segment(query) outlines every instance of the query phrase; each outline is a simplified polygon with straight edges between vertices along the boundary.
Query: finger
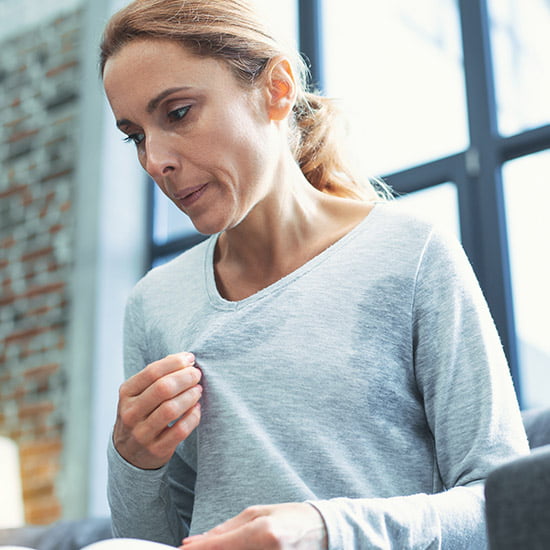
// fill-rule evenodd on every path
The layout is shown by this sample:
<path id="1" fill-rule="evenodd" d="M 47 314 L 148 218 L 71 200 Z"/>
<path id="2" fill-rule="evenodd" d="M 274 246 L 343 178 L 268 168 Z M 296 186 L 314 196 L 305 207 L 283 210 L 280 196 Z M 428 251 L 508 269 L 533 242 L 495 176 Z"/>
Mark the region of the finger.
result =
<path id="1" fill-rule="evenodd" d="M 240 513 L 205 533 L 185 538 L 182 542 L 187 546 L 192 543 L 205 542 L 205 539 L 216 540 L 235 531 L 240 532 L 244 527 L 253 525 L 255 529 L 258 525 L 253 522 L 268 514 L 268 507 L 262 506 L 253 506 L 246 509 Z M 248 532 L 244 531 L 240 534 Z"/>
<path id="2" fill-rule="evenodd" d="M 247 524 L 258 518 L 267 514 L 267 507 L 261 506 L 252 506 L 247 508 L 237 515 L 222 523 L 206 533 L 208 535 L 212 534 L 215 535 L 220 535 L 231 531 Z"/>
<path id="3" fill-rule="evenodd" d="M 275 547 L 273 538 L 264 530 L 263 519 L 258 520 L 242 525 L 237 528 L 222 534 L 212 535 L 211 531 L 204 535 L 195 536 L 184 539 L 182 548 L 196 550 L 222 550 L 226 549 L 239 550 L 255 550 L 259 548 L 266 550 Z"/>
<path id="4" fill-rule="evenodd" d="M 200 370 L 194 367 L 188 367 L 169 374 L 154 382 L 152 386 L 146 389 L 142 394 L 135 396 L 125 396 L 122 391 L 119 399 L 118 416 L 122 425 L 128 429 L 132 429 L 142 422 L 146 421 L 149 416 L 161 405 L 165 402 L 169 402 L 178 395 L 183 393 L 196 385 L 200 380 L 202 374 Z M 164 429 L 167 423 L 178 417 L 185 410 L 180 410 L 178 414 L 168 419 L 168 422 L 159 424 L 156 433 L 160 430 Z M 169 408 L 175 405 L 168 405 Z"/>
<path id="5" fill-rule="evenodd" d="M 149 387 L 157 380 L 168 374 L 194 365 L 195 361 L 195 357 L 192 353 L 184 352 L 169 355 L 148 365 L 135 375 L 130 378 L 122 385 L 121 389 L 124 388 L 124 391 L 127 396 L 135 396 L 140 394 Z"/>
<path id="6" fill-rule="evenodd" d="M 200 423 L 201 415 L 201 410 L 200 403 L 197 403 L 189 410 L 170 428 L 166 427 L 163 431 L 148 447 L 148 451 L 151 456 L 155 458 L 158 462 L 163 464 L 169 460 L 173 454 L 178 444 L 189 437 L 189 436 Z"/>
<path id="7" fill-rule="evenodd" d="M 202 386 L 197 384 L 189 389 L 160 404 L 149 416 L 145 422 L 152 427 L 158 427 L 160 431 L 167 427 L 173 427 L 179 418 L 186 414 L 201 398 L 203 390 Z"/>
<path id="8" fill-rule="evenodd" d="M 177 396 L 187 391 L 198 384 L 202 375 L 201 371 L 195 367 L 187 367 L 165 375 L 157 380 L 150 386 L 144 390 L 142 394 L 137 397 L 141 411 L 147 416 L 165 402 L 169 403 Z M 170 421 L 178 417 L 184 411 L 180 411 L 177 415 L 172 417 Z"/>
<path id="9" fill-rule="evenodd" d="M 177 423 L 181 419 L 196 405 L 202 394 L 202 387 L 197 385 L 192 388 L 173 398 L 160 404 L 150 415 L 144 416 L 142 420 L 136 423 L 133 430 L 133 437 L 142 447 L 149 447 L 153 442 L 157 442 L 161 440 L 167 428 L 173 428 Z M 185 425 L 181 425 L 179 429 L 173 431 L 172 435 L 176 438 L 178 432 L 182 431 Z M 177 440 L 177 444 L 188 435 L 188 434 Z"/>
<path id="10" fill-rule="evenodd" d="M 116 448 L 122 457 L 135 466 L 142 469 L 156 469 L 161 467 L 169 461 L 179 443 L 187 438 L 198 425 L 201 417 L 200 403 L 197 403 L 170 428 L 164 425 L 160 431 L 154 431 L 146 427 L 144 422 L 140 423 L 131 431 L 124 430 L 117 422 L 114 429 L 113 440 Z"/>

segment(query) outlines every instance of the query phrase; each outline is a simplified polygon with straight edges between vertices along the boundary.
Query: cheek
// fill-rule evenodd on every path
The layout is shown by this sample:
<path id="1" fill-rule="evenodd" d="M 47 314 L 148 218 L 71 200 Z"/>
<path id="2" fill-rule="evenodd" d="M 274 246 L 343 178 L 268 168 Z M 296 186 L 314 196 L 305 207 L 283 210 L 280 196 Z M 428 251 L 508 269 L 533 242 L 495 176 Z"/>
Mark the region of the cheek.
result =
<path id="1" fill-rule="evenodd" d="M 253 97 L 249 97 L 249 103 L 245 100 L 250 96 L 244 96 L 232 106 L 230 119 L 226 118 L 223 122 L 223 129 L 219 135 L 225 137 L 225 143 L 239 151 L 241 158 L 255 158 L 259 156 L 262 150 L 269 148 L 269 134 L 270 128 L 269 121 L 263 118 Z"/>
<path id="2" fill-rule="evenodd" d="M 269 128 L 252 120 L 244 121 L 236 128 L 229 145 L 235 152 L 236 161 L 240 163 L 242 167 L 256 172 L 265 166 L 266 161 L 273 156 L 275 152 L 271 145 L 271 137 L 269 132 Z"/>

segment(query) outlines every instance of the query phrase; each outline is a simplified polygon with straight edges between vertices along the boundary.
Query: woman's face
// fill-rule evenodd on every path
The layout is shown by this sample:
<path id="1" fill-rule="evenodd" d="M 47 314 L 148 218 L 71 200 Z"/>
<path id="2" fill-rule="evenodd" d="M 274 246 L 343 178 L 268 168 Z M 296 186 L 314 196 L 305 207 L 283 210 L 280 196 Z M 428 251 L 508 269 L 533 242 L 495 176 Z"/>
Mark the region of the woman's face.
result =
<path id="1" fill-rule="evenodd" d="M 131 41 L 106 62 L 104 74 L 104 86 L 119 128 L 136 147 L 140 163 L 167 196 L 188 215 L 201 233 L 210 234 L 236 226 L 269 191 L 269 174 L 274 172 L 274 159 L 279 144 L 265 106 L 265 96 L 260 89 L 246 90 L 236 79 L 227 65 L 214 59 L 195 56 L 175 42 L 144 39 Z"/>

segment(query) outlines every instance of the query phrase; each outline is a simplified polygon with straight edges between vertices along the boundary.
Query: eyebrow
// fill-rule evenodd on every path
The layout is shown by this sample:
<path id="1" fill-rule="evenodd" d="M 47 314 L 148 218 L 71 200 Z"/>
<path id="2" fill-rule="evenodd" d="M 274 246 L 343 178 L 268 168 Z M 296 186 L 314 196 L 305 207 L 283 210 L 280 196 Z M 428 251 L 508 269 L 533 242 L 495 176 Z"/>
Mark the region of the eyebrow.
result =
<path id="1" fill-rule="evenodd" d="M 156 109 L 161 101 L 166 97 L 173 93 L 180 91 L 191 89 L 191 87 L 187 86 L 180 87 L 175 87 L 167 89 L 161 92 L 155 97 L 148 102 L 146 110 L 150 114 Z"/>
<path id="2" fill-rule="evenodd" d="M 166 89 L 161 92 L 156 96 L 149 101 L 145 110 L 150 114 L 156 109 L 161 101 L 168 96 L 173 93 L 185 90 L 191 89 L 191 86 L 184 86 L 180 87 L 175 87 Z M 127 119 L 121 119 L 116 121 L 116 125 L 120 130 L 122 126 L 127 126 L 133 124 Z"/>

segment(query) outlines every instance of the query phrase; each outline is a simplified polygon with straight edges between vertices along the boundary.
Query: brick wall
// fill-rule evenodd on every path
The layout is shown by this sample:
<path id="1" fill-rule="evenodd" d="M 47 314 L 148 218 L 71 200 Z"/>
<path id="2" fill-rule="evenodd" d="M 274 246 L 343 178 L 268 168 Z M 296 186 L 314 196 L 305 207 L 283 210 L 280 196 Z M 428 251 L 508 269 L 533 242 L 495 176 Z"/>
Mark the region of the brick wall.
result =
<path id="1" fill-rule="evenodd" d="M 61 517 L 61 508 L 56 489 L 56 481 L 60 467 L 65 420 L 68 414 L 66 378 L 63 373 L 66 363 L 69 305 L 69 275 L 72 264 L 74 227 L 73 210 L 77 152 L 80 67 L 78 56 L 81 16 L 78 10 L 0 42 L 0 402 L 0 433 L 13 439 L 19 444 L 26 522 L 39 524 L 48 523 Z"/>

